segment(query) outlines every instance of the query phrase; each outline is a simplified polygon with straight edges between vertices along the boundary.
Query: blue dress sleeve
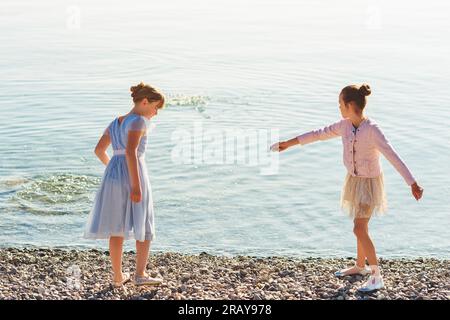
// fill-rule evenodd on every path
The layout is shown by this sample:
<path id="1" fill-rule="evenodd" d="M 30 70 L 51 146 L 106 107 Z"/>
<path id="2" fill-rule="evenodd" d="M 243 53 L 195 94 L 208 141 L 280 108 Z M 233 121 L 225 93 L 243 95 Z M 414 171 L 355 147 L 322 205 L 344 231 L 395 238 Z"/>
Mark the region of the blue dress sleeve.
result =
<path id="1" fill-rule="evenodd" d="M 128 132 L 129 131 L 146 131 L 147 127 L 146 122 L 142 117 L 137 117 L 137 118 L 132 120 L 129 126 Z"/>

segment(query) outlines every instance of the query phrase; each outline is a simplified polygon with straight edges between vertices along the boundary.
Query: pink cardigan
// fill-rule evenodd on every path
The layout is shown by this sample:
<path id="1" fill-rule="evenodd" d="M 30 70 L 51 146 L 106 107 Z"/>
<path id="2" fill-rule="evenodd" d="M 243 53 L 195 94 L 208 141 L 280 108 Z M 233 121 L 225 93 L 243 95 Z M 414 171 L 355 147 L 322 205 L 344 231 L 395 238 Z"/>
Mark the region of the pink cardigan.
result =
<path id="1" fill-rule="evenodd" d="M 377 177 L 382 173 L 379 157 L 380 151 L 384 156 L 394 167 L 404 179 L 409 186 L 416 182 L 410 171 L 386 138 L 378 125 L 373 121 L 369 119 L 364 120 L 356 130 L 349 119 L 344 119 L 320 129 L 311 131 L 297 136 L 299 143 L 303 145 L 320 140 L 325 140 L 340 136 L 342 137 L 343 149 L 343 162 L 348 171 L 352 176 L 365 177 Z"/>

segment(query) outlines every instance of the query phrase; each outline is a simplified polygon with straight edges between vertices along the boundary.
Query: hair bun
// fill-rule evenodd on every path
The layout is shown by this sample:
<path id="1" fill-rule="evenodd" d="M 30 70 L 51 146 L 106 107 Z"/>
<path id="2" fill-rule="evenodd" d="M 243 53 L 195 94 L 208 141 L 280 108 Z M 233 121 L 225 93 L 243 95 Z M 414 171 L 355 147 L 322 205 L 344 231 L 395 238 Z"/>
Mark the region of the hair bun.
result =
<path id="1" fill-rule="evenodd" d="M 367 84 L 362 84 L 359 89 L 359 92 L 364 96 L 369 96 L 371 93 L 371 89 L 369 85 Z"/>
<path id="2" fill-rule="evenodd" d="M 143 88 L 145 87 L 145 84 L 142 82 L 141 81 L 138 85 L 134 86 L 131 87 L 130 90 L 132 92 L 131 96 L 134 97 L 135 97 L 138 92 Z"/>

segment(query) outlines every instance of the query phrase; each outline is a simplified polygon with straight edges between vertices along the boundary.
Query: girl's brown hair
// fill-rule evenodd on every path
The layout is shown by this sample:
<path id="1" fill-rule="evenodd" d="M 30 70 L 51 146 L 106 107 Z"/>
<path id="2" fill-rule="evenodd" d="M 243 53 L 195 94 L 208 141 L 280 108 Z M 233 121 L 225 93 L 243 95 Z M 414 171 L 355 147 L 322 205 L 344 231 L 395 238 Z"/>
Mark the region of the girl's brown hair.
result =
<path id="1" fill-rule="evenodd" d="M 158 108 L 163 108 L 165 103 L 165 97 L 163 93 L 159 90 L 149 85 L 145 84 L 142 82 L 137 85 L 130 88 L 132 98 L 134 103 L 138 103 L 146 97 L 149 102 L 160 101 L 162 102 Z"/>
<path id="2" fill-rule="evenodd" d="M 371 93 L 371 89 L 369 85 L 367 84 L 362 84 L 361 86 L 353 85 L 351 85 L 344 87 L 341 91 L 342 98 L 345 103 L 349 103 L 353 101 L 362 111 L 366 105 L 367 101 L 366 96 L 369 96 Z"/>

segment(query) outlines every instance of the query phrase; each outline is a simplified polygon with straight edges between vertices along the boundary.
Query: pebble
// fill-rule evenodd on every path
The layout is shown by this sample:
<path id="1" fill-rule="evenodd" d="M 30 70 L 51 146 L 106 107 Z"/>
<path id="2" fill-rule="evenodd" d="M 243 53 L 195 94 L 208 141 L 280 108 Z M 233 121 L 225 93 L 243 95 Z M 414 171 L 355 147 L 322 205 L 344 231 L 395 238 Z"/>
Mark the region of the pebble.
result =
<path id="1" fill-rule="evenodd" d="M 137 300 L 160 299 L 250 299 L 254 300 L 275 299 L 323 299 L 354 300 L 437 299 L 450 300 L 450 287 L 441 285 L 448 282 L 450 261 L 428 258 L 404 259 L 380 259 L 381 268 L 387 288 L 371 295 L 360 295 L 356 289 L 367 279 L 362 276 L 347 277 L 340 279 L 335 278 L 333 273 L 351 264 L 353 259 L 339 258 L 312 258 L 301 259 L 278 257 L 259 258 L 242 256 L 214 256 L 204 252 L 199 255 L 187 255 L 169 252 L 152 254 L 149 260 L 149 274 L 153 276 L 163 275 L 163 284 L 159 287 L 146 288 L 134 286 L 130 281 L 123 289 L 113 289 L 110 285 L 112 279 L 108 251 L 92 250 L 28 249 L 0 248 L 0 271 L 8 276 L 0 277 L 0 299 L 129 299 Z M 134 271 L 135 253 L 130 251 L 124 253 L 124 271 Z M 77 276 L 67 276 L 67 269 L 74 265 L 78 266 L 82 273 Z"/>
<path id="2" fill-rule="evenodd" d="M 187 282 L 189 279 L 190 281 L 191 275 L 188 273 L 185 273 L 181 274 L 181 282 Z"/>

